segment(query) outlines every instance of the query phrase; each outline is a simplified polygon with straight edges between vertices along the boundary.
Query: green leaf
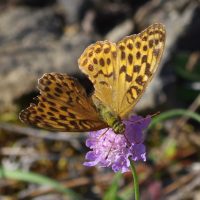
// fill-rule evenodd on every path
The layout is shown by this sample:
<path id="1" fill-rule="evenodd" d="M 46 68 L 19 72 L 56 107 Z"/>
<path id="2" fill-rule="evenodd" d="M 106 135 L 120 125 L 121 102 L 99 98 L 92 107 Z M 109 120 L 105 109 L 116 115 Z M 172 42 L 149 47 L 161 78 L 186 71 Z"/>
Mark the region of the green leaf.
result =
<path id="1" fill-rule="evenodd" d="M 186 54 L 178 54 L 180 55 L 176 56 L 175 65 L 175 71 L 178 75 L 187 80 L 192 81 L 199 81 L 200 79 L 200 66 L 198 63 L 195 68 L 191 71 L 190 72 L 187 68 L 186 70 L 186 63 L 188 62 L 189 56 Z"/>
<path id="2" fill-rule="evenodd" d="M 71 190 L 64 187 L 63 185 L 56 181 L 52 179 L 42 175 L 36 173 L 23 171 L 21 170 L 13 170 L 5 169 L 4 167 L 0 166 L 0 178 L 3 179 L 9 179 L 21 181 L 43 185 L 49 186 L 58 191 L 64 194 L 69 197 L 73 200 L 81 200 L 81 199 L 76 193 Z"/>
<path id="3" fill-rule="evenodd" d="M 121 173 L 117 173 L 114 177 L 114 178 L 111 185 L 106 192 L 103 198 L 103 200 L 121 200 L 121 199 L 117 194 L 119 187 L 119 182 L 122 177 L 122 174 Z"/>
<path id="4" fill-rule="evenodd" d="M 132 186 L 128 185 L 124 187 L 120 192 L 119 196 L 124 200 L 128 200 L 132 199 L 133 195 L 134 197 L 134 192 L 132 188 Z"/>

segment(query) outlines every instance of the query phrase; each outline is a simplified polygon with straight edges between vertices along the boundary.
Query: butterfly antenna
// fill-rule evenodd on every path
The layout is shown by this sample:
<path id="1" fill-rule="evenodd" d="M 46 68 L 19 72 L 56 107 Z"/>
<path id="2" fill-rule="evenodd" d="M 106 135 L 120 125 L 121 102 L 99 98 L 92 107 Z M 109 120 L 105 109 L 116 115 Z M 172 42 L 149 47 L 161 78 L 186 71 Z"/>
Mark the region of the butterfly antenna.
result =
<path id="1" fill-rule="evenodd" d="M 156 116 L 160 114 L 160 111 L 157 112 L 151 115 L 147 116 L 147 117 L 151 117 L 151 118 Z M 138 120 L 134 121 L 128 120 L 127 121 L 135 123 L 141 122 L 142 121 L 146 119 L 145 118 Z"/>

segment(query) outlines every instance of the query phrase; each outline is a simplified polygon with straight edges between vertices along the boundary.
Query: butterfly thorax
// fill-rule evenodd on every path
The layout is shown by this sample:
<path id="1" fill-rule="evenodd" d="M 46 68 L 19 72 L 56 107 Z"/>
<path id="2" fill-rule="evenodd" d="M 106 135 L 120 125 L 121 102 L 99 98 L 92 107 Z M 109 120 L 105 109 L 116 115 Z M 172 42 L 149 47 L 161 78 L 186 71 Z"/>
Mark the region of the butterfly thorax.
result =
<path id="1" fill-rule="evenodd" d="M 116 134 L 123 134 L 125 130 L 125 126 L 119 116 L 107 106 L 106 106 L 98 100 L 95 98 L 94 102 L 98 111 L 100 115 L 100 116 L 104 122 L 108 124 L 109 128 L 110 126 Z"/>

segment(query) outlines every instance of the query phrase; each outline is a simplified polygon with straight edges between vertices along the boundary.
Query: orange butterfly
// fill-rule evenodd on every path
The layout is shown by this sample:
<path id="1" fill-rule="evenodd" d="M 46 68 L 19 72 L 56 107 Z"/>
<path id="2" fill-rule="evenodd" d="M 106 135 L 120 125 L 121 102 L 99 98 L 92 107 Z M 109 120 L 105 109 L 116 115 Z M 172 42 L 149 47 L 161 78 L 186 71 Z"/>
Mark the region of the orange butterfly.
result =
<path id="1" fill-rule="evenodd" d="M 115 133 L 123 133 L 125 129 L 122 119 L 126 118 L 142 95 L 156 71 L 161 59 L 164 49 L 166 33 L 164 26 L 161 24 L 155 23 L 140 33 L 129 36 L 116 43 L 108 41 L 99 41 L 87 47 L 79 59 L 78 63 L 81 70 L 87 75 L 94 85 L 95 90 L 92 96 L 88 96 L 83 88 L 76 79 L 64 74 L 54 73 L 48 73 L 38 80 L 38 87 L 40 91 L 37 104 L 32 104 L 20 113 L 20 119 L 25 123 L 47 129 L 59 131 L 89 131 L 101 129 L 107 127 L 111 127 Z"/>

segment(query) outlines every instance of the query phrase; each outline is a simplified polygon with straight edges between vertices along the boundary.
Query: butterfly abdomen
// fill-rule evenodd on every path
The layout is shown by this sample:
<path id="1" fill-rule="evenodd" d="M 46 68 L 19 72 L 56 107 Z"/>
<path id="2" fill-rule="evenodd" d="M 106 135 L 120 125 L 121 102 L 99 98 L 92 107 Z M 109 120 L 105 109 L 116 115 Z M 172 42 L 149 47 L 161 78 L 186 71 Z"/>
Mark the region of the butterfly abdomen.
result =
<path id="1" fill-rule="evenodd" d="M 103 121 L 108 124 L 109 128 L 110 126 L 116 134 L 120 134 L 124 133 L 125 129 L 125 125 L 122 122 L 122 121 L 119 116 L 108 107 L 104 105 L 98 100 L 95 98 L 94 102 L 96 106 Z"/>

